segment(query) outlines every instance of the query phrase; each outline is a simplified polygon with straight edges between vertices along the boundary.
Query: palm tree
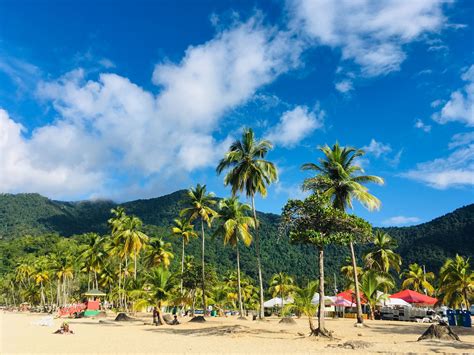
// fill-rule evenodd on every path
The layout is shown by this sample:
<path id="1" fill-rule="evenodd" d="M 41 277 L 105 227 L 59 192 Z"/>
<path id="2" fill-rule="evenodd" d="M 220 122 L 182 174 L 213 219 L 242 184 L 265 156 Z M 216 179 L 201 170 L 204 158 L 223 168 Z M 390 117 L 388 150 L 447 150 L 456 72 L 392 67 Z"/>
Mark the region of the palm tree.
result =
<path id="1" fill-rule="evenodd" d="M 424 272 L 423 268 L 416 263 L 409 265 L 408 269 L 404 271 L 401 275 L 404 279 L 402 286 L 403 289 L 411 289 L 418 292 L 424 292 L 431 296 L 434 292 L 434 288 L 430 282 L 430 280 L 434 280 L 434 273 L 430 272 L 426 273 Z"/>
<path id="2" fill-rule="evenodd" d="M 270 281 L 269 290 L 272 293 L 272 297 L 280 296 L 281 300 L 281 310 L 283 315 L 284 299 L 287 297 L 294 291 L 295 287 L 293 278 L 284 272 L 280 272 L 273 275 Z"/>
<path id="3" fill-rule="evenodd" d="M 370 251 L 365 256 L 365 260 L 367 268 L 378 271 L 382 273 L 388 273 L 391 267 L 398 272 L 400 271 L 400 266 L 402 262 L 401 256 L 394 252 L 393 250 L 397 248 L 396 240 L 392 239 L 388 234 L 380 230 L 377 230 L 374 235 L 373 246 Z"/>
<path id="4" fill-rule="evenodd" d="M 138 254 L 144 246 L 145 246 L 149 239 L 147 235 L 141 231 L 143 223 L 138 217 L 134 216 L 127 216 L 122 219 L 117 231 L 116 239 L 119 240 L 121 245 L 123 245 L 123 252 L 125 255 L 129 255 L 133 254 L 134 258 L 134 278 L 136 281 L 137 275 L 137 258 Z"/>
<path id="5" fill-rule="evenodd" d="M 176 236 L 182 238 L 182 244 L 181 267 L 181 287 L 180 285 L 181 295 L 183 292 L 183 279 L 184 269 L 185 249 L 185 245 L 188 244 L 191 238 L 196 238 L 198 235 L 194 229 L 194 225 L 189 222 L 188 220 L 184 219 L 175 219 L 174 222 L 175 226 L 172 227 L 172 233 Z"/>
<path id="6" fill-rule="evenodd" d="M 48 260 L 43 256 L 44 257 L 40 257 L 36 260 L 35 267 L 34 278 L 35 284 L 40 286 L 41 298 L 41 305 L 44 309 L 46 303 L 46 299 L 45 295 L 44 288 L 45 283 L 49 281 L 49 279 Z"/>
<path id="7" fill-rule="evenodd" d="M 219 175 L 226 169 L 230 169 L 223 180 L 225 185 L 231 185 L 232 193 L 234 196 L 239 192 L 245 191 L 247 197 L 251 198 L 253 214 L 255 223 L 255 241 L 259 282 L 260 303 L 259 318 L 264 318 L 264 308 L 263 306 L 264 300 L 262 270 L 261 266 L 260 251 L 260 244 L 258 232 L 258 223 L 255 204 L 255 196 L 258 192 L 264 198 L 267 194 L 267 186 L 278 179 L 278 174 L 275 165 L 271 162 L 264 159 L 273 146 L 269 140 L 256 140 L 253 130 L 247 127 L 243 132 L 241 140 L 237 140 L 232 143 L 229 150 L 224 157 L 219 163 L 216 170 Z"/>
<path id="8" fill-rule="evenodd" d="M 170 265 L 173 258 L 174 258 L 174 254 L 172 252 L 172 248 L 171 243 L 166 243 L 162 238 L 156 237 L 151 239 L 149 243 L 146 247 L 146 261 L 149 266 L 162 266 L 167 269 Z"/>
<path id="9" fill-rule="evenodd" d="M 197 184 L 197 187 L 188 189 L 188 205 L 191 206 L 184 209 L 180 212 L 180 216 L 187 216 L 189 221 L 191 222 L 196 219 L 199 218 L 201 222 L 202 252 L 201 256 L 202 270 L 202 299 L 204 311 L 205 312 L 207 307 L 206 303 L 205 284 L 205 243 L 204 222 L 210 227 L 213 220 L 218 214 L 211 207 L 217 203 L 212 193 L 207 193 L 206 189 L 206 185 Z"/>
<path id="10" fill-rule="evenodd" d="M 80 254 L 79 258 L 83 265 L 82 271 L 87 272 L 89 276 L 88 289 L 90 289 L 90 274 L 93 273 L 94 275 L 94 282 L 93 284 L 95 288 L 98 288 L 98 280 L 97 275 L 100 271 L 105 262 L 106 254 L 104 250 L 104 246 L 105 240 L 104 238 L 95 233 L 86 233 L 87 243 L 87 248 Z"/>
<path id="11" fill-rule="evenodd" d="M 351 258 L 349 256 L 345 261 L 345 265 L 343 265 L 340 269 L 340 271 L 343 275 L 347 282 L 345 286 L 345 289 L 351 289 L 355 287 L 354 282 L 354 271 Z M 362 267 L 357 266 L 357 270 L 356 268 L 358 279 L 363 274 L 363 270 Z"/>
<path id="12" fill-rule="evenodd" d="M 303 188 L 309 190 L 322 191 L 327 197 L 331 198 L 334 207 L 345 211 L 347 207 L 352 208 L 352 200 L 356 199 L 365 207 L 370 210 L 379 209 L 381 203 L 377 198 L 369 193 L 367 188 L 362 184 L 370 182 L 379 184 L 383 184 L 384 180 L 378 176 L 370 175 L 362 175 L 364 171 L 361 167 L 355 164 L 357 159 L 366 154 L 363 150 L 350 147 L 342 147 L 336 142 L 333 147 L 325 146 L 318 149 L 324 154 L 324 157 L 319 159 L 319 164 L 311 163 L 307 163 L 302 166 L 302 170 L 309 170 L 317 172 L 317 177 L 308 178 L 304 181 Z M 357 323 L 362 324 L 363 322 L 358 279 L 356 272 L 357 266 L 353 243 L 352 239 L 349 243 L 353 267 L 357 308 Z"/>
<path id="13" fill-rule="evenodd" d="M 170 298 L 172 296 L 172 292 L 175 286 L 175 279 L 173 274 L 168 270 L 161 266 L 152 269 L 146 276 L 146 280 L 142 290 L 136 290 L 132 292 L 132 296 L 138 299 L 134 304 L 137 309 L 155 304 L 157 307 L 158 315 L 161 325 L 166 324 L 162 314 L 161 309 Z"/>
<path id="14" fill-rule="evenodd" d="M 381 292 L 381 290 L 394 287 L 393 280 L 385 275 L 380 275 L 377 271 L 373 270 L 368 270 L 362 275 L 360 285 L 360 289 L 363 294 L 367 300 L 369 306 L 371 319 L 374 319 L 374 310 L 377 304 L 383 300 L 387 299 L 388 295 Z"/>
<path id="15" fill-rule="evenodd" d="M 316 312 L 317 306 L 311 302 L 319 287 L 318 282 L 312 281 L 304 288 L 296 288 L 294 295 L 294 302 L 291 304 L 287 304 L 285 307 L 286 312 L 294 312 L 298 314 L 303 314 L 308 317 L 309 326 L 311 331 L 310 335 L 317 335 L 319 330 L 315 328 L 313 322 L 313 318 Z M 320 300 L 321 303 L 325 301 Z"/>
<path id="16" fill-rule="evenodd" d="M 464 258 L 456 253 L 455 258 L 448 258 L 440 271 L 440 290 L 444 295 L 444 302 L 449 305 L 455 307 L 459 307 L 463 304 L 468 310 L 470 306 L 469 300 L 474 290 L 474 271 L 471 270 L 469 262 L 470 258 Z"/>
<path id="17" fill-rule="evenodd" d="M 242 293 L 241 291 L 239 241 L 242 241 L 247 248 L 251 244 L 252 236 L 249 231 L 249 227 L 255 227 L 255 220 L 247 214 L 251 209 L 249 205 L 240 203 L 237 197 L 231 197 L 220 201 L 219 206 L 219 214 L 222 222 L 216 231 L 214 235 L 221 235 L 224 239 L 224 245 L 229 244 L 236 248 L 237 274 L 238 293 L 239 303 L 240 317 L 244 316 L 243 310 Z"/>

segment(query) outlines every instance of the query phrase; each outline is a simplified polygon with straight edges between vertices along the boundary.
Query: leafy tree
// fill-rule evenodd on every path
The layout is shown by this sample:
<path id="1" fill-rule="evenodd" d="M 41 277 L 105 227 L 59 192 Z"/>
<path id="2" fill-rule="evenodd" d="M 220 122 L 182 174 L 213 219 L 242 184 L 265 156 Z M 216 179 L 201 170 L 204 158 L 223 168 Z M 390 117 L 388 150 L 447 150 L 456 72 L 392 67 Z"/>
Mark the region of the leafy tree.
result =
<path id="1" fill-rule="evenodd" d="M 447 259 L 440 271 L 440 290 L 444 295 L 444 302 L 449 305 L 455 307 L 459 307 L 463 304 L 468 310 L 470 306 L 470 299 L 474 291 L 474 272 L 470 266 L 470 258 L 463 258 L 462 256 L 456 255 L 456 257 Z"/>
<path id="2" fill-rule="evenodd" d="M 408 269 L 404 271 L 401 275 L 404 279 L 402 283 L 402 289 L 411 289 L 420 293 L 426 291 L 427 294 L 432 295 L 434 292 L 434 288 L 430 282 L 430 280 L 434 280 L 435 276 L 434 273 L 430 272 L 425 273 L 422 267 L 415 263 L 409 265 Z"/>
<path id="3" fill-rule="evenodd" d="M 355 216 L 346 214 L 344 211 L 332 207 L 327 196 L 316 193 L 302 201 L 298 200 L 289 200 L 285 206 L 282 213 L 283 222 L 287 227 L 291 241 L 294 243 L 300 243 L 313 245 L 317 248 L 319 255 L 319 297 L 320 301 L 318 311 L 318 329 L 312 334 L 330 337 L 330 333 L 326 330 L 324 320 L 324 301 L 325 297 L 324 282 L 324 248 L 330 244 L 337 243 L 341 244 L 351 240 L 353 235 L 368 236 L 371 232 L 371 227 L 367 222 Z"/>
<path id="4" fill-rule="evenodd" d="M 252 236 L 248 228 L 255 227 L 255 221 L 247 214 L 251 209 L 249 205 L 240 203 L 237 197 L 231 197 L 220 201 L 219 206 L 219 216 L 221 222 L 216 231 L 215 235 L 223 236 L 224 244 L 229 244 L 236 248 L 237 277 L 238 293 L 240 315 L 242 318 L 244 314 L 243 309 L 242 294 L 241 290 L 239 241 L 243 242 L 245 246 L 249 246 L 252 240 Z"/>
<path id="5" fill-rule="evenodd" d="M 382 301 L 388 299 L 388 294 L 380 292 L 386 288 L 391 288 L 395 286 L 391 278 L 385 275 L 381 275 L 381 274 L 374 270 L 369 270 L 364 272 L 361 278 L 360 287 L 361 292 L 362 292 L 367 300 L 367 304 L 369 305 L 371 319 L 374 319 L 374 310 L 377 304 Z"/>
<path id="6" fill-rule="evenodd" d="M 188 189 L 188 198 L 187 205 L 190 206 L 181 211 L 181 216 L 187 216 L 190 222 L 199 218 L 201 222 L 201 235 L 202 241 L 201 258 L 202 280 L 202 300 L 204 311 L 205 312 L 207 308 L 206 302 L 205 283 L 206 276 L 205 273 L 205 243 L 204 222 L 210 227 L 213 220 L 218 214 L 212 207 L 217 203 L 212 193 L 207 193 L 206 189 L 206 185 L 197 184 L 197 187 Z"/>
<path id="7" fill-rule="evenodd" d="M 181 293 L 183 293 L 183 277 L 184 271 L 185 249 L 185 245 L 189 243 L 192 238 L 197 238 L 198 236 L 194 229 L 194 225 L 187 220 L 182 218 L 183 219 L 174 219 L 174 225 L 172 228 L 172 234 L 182 239 L 182 243 L 181 266 Z"/>
<path id="8" fill-rule="evenodd" d="M 280 296 L 281 300 L 281 310 L 283 313 L 284 303 L 284 299 L 291 295 L 295 288 L 296 287 L 293 278 L 287 274 L 283 272 L 278 273 L 273 275 L 270 281 L 270 285 L 269 290 L 272 294 L 272 297 Z"/>
<path id="9" fill-rule="evenodd" d="M 380 184 L 384 183 L 383 179 L 377 176 L 371 175 L 362 175 L 363 170 L 360 166 L 356 165 L 356 159 L 366 154 L 363 150 L 350 147 L 342 147 L 336 142 L 332 147 L 326 146 L 319 148 L 325 157 L 319 159 L 319 164 L 311 163 L 307 163 L 302 166 L 302 170 L 311 170 L 317 173 L 316 177 L 307 178 L 304 182 L 303 187 L 308 190 L 321 191 L 329 198 L 331 198 L 335 208 L 345 211 L 347 207 L 352 208 L 352 200 L 356 199 L 369 210 L 379 209 L 380 205 L 380 201 L 374 196 L 369 193 L 367 188 L 363 184 L 369 182 Z M 357 309 L 357 323 L 362 324 L 363 322 L 362 311 L 358 286 L 358 280 L 356 272 L 357 266 L 355 254 L 352 239 L 349 244 L 353 266 Z"/>
<path id="10" fill-rule="evenodd" d="M 253 130 L 247 127 L 242 134 L 242 139 L 234 141 L 231 145 L 229 150 L 224 157 L 219 163 L 216 170 L 219 175 L 225 170 L 229 169 L 224 179 L 225 186 L 230 185 L 234 196 L 239 192 L 245 192 L 247 197 L 251 198 L 253 214 L 255 222 L 255 241 L 260 292 L 260 303 L 259 318 L 264 318 L 264 301 L 263 282 L 260 251 L 260 243 L 258 231 L 258 222 L 255 205 L 255 196 L 257 193 L 264 197 L 267 195 L 267 186 L 277 180 L 278 176 L 276 167 L 272 162 L 265 160 L 266 155 L 272 148 L 271 142 L 267 140 L 256 140 Z"/>
<path id="11" fill-rule="evenodd" d="M 148 266 L 162 266 L 167 269 L 170 265 L 173 258 L 174 258 L 174 254 L 172 252 L 172 248 L 171 243 L 166 243 L 162 238 L 156 237 L 155 238 L 151 238 L 149 243 L 146 247 L 146 260 Z"/>
<path id="12" fill-rule="evenodd" d="M 400 255 L 399 255 L 393 251 L 397 248 L 397 242 L 386 233 L 380 230 L 377 230 L 374 235 L 372 242 L 373 245 L 370 250 L 365 256 L 366 267 L 369 269 L 378 271 L 382 273 L 388 273 L 391 267 L 398 272 L 400 271 L 400 266 L 402 262 Z"/>
<path id="13" fill-rule="evenodd" d="M 97 275 L 100 271 L 105 262 L 106 254 L 104 247 L 105 239 L 97 234 L 95 233 L 89 233 L 85 236 L 87 239 L 87 244 L 84 249 L 79 258 L 83 266 L 82 270 L 88 273 L 89 278 L 88 289 L 90 289 L 90 274 L 93 273 L 94 277 L 94 287 L 98 289 L 98 280 Z"/>

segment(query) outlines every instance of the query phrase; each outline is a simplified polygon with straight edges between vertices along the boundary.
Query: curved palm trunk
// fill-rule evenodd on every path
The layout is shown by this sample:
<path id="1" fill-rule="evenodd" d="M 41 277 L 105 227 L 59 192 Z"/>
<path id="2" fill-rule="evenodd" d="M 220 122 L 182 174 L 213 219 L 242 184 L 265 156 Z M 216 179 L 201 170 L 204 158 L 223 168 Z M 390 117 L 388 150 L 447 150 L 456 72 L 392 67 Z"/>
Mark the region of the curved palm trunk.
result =
<path id="1" fill-rule="evenodd" d="M 324 251 L 321 246 L 319 249 L 319 296 L 318 319 L 318 328 L 319 333 L 326 333 L 325 324 L 325 303 L 324 296 L 325 298 L 324 279 Z"/>
<path id="2" fill-rule="evenodd" d="M 207 309 L 205 291 L 205 241 L 204 226 L 204 222 L 201 218 L 201 222 L 202 242 L 202 298 L 204 317 Z"/>
<path id="3" fill-rule="evenodd" d="M 237 271 L 238 285 L 238 289 L 239 305 L 240 317 L 244 317 L 244 313 L 242 299 L 241 286 L 240 267 L 240 260 L 239 249 L 239 245 L 237 242 L 236 246 L 237 260 Z"/>
<path id="4" fill-rule="evenodd" d="M 357 269 L 356 259 L 355 255 L 354 248 L 352 241 L 351 240 L 350 245 L 351 257 L 352 261 L 355 290 L 356 301 L 357 309 L 357 323 L 359 324 L 363 324 L 363 319 L 361 303 L 360 297 L 360 293 L 358 280 Z"/>
<path id="5" fill-rule="evenodd" d="M 182 249 L 181 266 L 181 275 L 180 292 L 183 297 L 183 281 L 184 269 L 184 265 L 185 247 L 185 241 L 183 237 L 182 244 Z"/>
<path id="6" fill-rule="evenodd" d="M 258 272 L 259 282 L 259 294 L 260 298 L 259 313 L 259 319 L 263 319 L 264 317 L 264 302 L 263 283 L 261 263 L 260 254 L 260 247 L 258 229 L 258 223 L 255 206 L 254 196 L 252 196 L 252 205 L 253 215 L 255 223 L 255 241 L 257 261 Z"/>
<path id="7" fill-rule="evenodd" d="M 167 324 L 164 319 L 163 316 L 161 309 L 161 302 L 160 300 L 157 304 L 158 320 L 159 318 L 160 325 L 164 325 Z"/>

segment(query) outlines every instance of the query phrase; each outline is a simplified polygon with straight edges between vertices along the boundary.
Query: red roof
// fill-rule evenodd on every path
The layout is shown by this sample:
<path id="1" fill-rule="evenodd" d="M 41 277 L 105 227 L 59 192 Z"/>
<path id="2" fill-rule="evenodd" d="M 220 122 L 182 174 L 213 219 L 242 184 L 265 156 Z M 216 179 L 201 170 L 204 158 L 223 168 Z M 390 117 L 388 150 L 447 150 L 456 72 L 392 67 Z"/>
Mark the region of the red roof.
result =
<path id="1" fill-rule="evenodd" d="M 346 290 L 336 295 L 336 296 L 344 299 L 350 302 L 355 304 L 356 302 L 355 290 Z M 366 300 L 364 295 L 361 291 L 360 295 L 361 297 L 361 304 L 366 304 Z"/>
<path id="2" fill-rule="evenodd" d="M 397 293 L 391 295 L 390 298 L 398 298 L 403 300 L 409 303 L 414 303 L 425 304 L 434 305 L 438 301 L 437 299 L 417 292 L 412 290 L 404 290 Z"/>

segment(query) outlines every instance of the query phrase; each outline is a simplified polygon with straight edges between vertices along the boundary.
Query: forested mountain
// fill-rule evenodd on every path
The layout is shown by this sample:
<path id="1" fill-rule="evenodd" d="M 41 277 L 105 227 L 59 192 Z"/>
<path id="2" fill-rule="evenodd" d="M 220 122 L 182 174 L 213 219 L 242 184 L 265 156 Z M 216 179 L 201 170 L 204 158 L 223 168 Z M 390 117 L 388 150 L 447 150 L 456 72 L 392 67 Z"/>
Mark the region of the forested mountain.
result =
<path id="1" fill-rule="evenodd" d="M 0 194 L 0 251 L 3 261 L 2 270 L 8 269 L 8 253 L 16 253 L 10 241 L 25 235 L 58 234 L 65 237 L 70 237 L 87 232 L 108 233 L 107 219 L 110 218 L 110 209 L 118 205 L 111 201 L 64 202 L 50 200 L 38 194 Z M 474 256 L 474 203 L 432 221 L 416 226 L 384 229 L 400 243 L 398 250 L 404 261 L 404 268 L 408 263 L 415 262 L 425 264 L 428 270 L 437 272 L 445 259 L 458 253 L 467 256 Z M 283 271 L 296 276 L 300 283 L 316 276 L 316 253 L 311 247 L 290 245 L 287 238 L 278 235 L 279 215 L 260 213 L 261 226 L 262 256 L 264 279 L 268 280 L 273 273 Z M 182 190 L 168 195 L 152 199 L 132 201 L 121 204 L 129 214 L 133 214 L 141 218 L 149 235 L 159 235 L 172 242 L 175 253 L 179 253 L 179 241 L 169 235 L 169 226 L 182 208 L 186 191 Z M 210 231 L 205 258 L 219 270 L 233 269 L 235 261 L 234 250 L 212 236 Z M 338 282 L 342 279 L 338 271 L 349 255 L 347 247 L 328 247 L 326 260 L 328 275 L 328 282 L 332 282 L 335 276 Z M 248 249 L 242 248 L 241 259 L 243 271 L 252 277 L 256 277 L 256 266 L 255 253 L 252 246 Z M 200 256 L 200 240 L 194 240 L 187 248 L 187 254 Z M 358 252 L 361 256 L 365 246 L 358 246 Z"/>

